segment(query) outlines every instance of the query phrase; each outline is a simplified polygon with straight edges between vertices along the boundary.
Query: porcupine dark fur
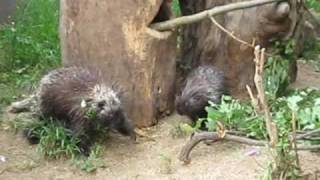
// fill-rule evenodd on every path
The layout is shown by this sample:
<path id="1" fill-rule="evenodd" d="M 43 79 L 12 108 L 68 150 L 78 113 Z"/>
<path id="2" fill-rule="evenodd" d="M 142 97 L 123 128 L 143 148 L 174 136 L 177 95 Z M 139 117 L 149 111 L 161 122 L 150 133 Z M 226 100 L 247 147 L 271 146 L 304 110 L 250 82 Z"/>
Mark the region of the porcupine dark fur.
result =
<path id="1" fill-rule="evenodd" d="M 190 73 L 187 77 L 182 87 L 181 94 L 177 96 L 175 104 L 176 105 L 176 109 L 179 114 L 188 116 L 190 118 L 195 122 L 199 118 L 203 118 L 207 117 L 207 113 L 204 108 L 209 105 L 208 101 L 210 101 L 216 104 L 220 103 L 222 95 L 227 93 L 227 88 L 226 86 L 224 73 L 220 70 L 213 66 L 207 65 L 203 65 L 198 67 L 192 71 Z"/>

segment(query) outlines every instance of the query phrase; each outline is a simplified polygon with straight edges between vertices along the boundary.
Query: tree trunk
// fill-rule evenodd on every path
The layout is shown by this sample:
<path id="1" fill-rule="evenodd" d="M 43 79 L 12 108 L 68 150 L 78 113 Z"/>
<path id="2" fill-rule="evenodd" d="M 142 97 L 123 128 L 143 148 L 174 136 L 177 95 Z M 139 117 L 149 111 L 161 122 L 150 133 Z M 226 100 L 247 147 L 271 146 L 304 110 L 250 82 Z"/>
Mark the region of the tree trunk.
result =
<path id="1" fill-rule="evenodd" d="M 233 96 L 241 99 L 247 97 L 246 84 L 254 90 L 254 84 L 253 80 L 254 74 L 253 48 L 240 43 L 233 39 L 207 19 L 197 23 L 188 25 L 183 30 L 182 56 L 180 62 L 183 78 L 192 69 L 196 66 L 206 64 L 214 65 L 225 72 L 228 88 Z M 296 9 L 292 9 L 288 2 L 281 2 L 227 13 L 214 17 L 220 24 L 239 38 L 250 43 L 255 42 L 255 43 L 267 48 L 270 46 L 270 41 L 283 38 L 295 28 L 292 19 L 290 15 L 292 11 L 296 11 Z M 206 9 L 235 2 L 244 1 L 242 0 L 180 0 L 182 15 L 190 15 Z M 297 74 L 293 69 L 297 67 L 294 62 L 291 72 L 291 76 Z"/>
<path id="2" fill-rule="evenodd" d="M 123 98 L 125 107 L 129 115 L 138 127 L 143 127 L 155 124 L 157 119 L 161 114 L 170 112 L 173 107 L 176 59 L 176 34 L 172 32 L 159 32 L 149 29 L 148 26 L 152 21 L 161 21 L 166 20 L 172 17 L 170 13 L 169 1 L 165 0 L 152 0 L 148 1 L 136 0 L 123 0 L 119 1 L 115 0 L 86 0 L 82 1 L 74 0 L 61 0 L 61 22 L 60 31 L 62 47 L 62 56 L 64 65 L 72 65 L 77 64 L 97 67 L 101 69 L 105 76 L 107 81 L 111 76 L 113 81 L 117 81 L 125 93 Z"/>

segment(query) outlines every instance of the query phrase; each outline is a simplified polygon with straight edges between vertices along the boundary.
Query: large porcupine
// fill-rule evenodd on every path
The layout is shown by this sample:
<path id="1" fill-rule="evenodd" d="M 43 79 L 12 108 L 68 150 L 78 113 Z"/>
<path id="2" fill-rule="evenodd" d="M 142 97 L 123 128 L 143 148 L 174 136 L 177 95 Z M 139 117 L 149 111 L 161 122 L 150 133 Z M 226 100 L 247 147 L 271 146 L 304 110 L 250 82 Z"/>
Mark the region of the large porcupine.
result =
<path id="1" fill-rule="evenodd" d="M 122 134 L 128 136 L 130 136 L 135 139 L 134 127 L 124 111 L 115 86 L 106 84 L 103 80 L 101 73 L 98 71 L 90 68 L 72 66 L 72 67 L 60 68 L 52 71 L 43 77 L 36 95 L 41 114 L 46 117 L 51 117 L 55 120 L 59 120 L 65 123 L 66 127 L 72 131 L 73 135 L 80 139 L 79 147 L 83 153 L 87 154 L 97 135 L 98 128 L 108 128 L 116 130 Z M 31 136 L 29 140 L 32 139 L 32 133 L 25 133 Z"/>
<path id="2" fill-rule="evenodd" d="M 207 114 L 204 108 L 209 105 L 208 101 L 218 104 L 220 102 L 222 95 L 226 93 L 226 89 L 224 73 L 213 66 L 207 65 L 202 65 L 193 70 L 187 77 L 182 88 L 181 95 L 177 96 L 175 104 L 176 104 L 176 109 L 178 113 L 182 115 L 186 115 L 191 118 L 195 122 L 199 118 L 204 118 Z"/>

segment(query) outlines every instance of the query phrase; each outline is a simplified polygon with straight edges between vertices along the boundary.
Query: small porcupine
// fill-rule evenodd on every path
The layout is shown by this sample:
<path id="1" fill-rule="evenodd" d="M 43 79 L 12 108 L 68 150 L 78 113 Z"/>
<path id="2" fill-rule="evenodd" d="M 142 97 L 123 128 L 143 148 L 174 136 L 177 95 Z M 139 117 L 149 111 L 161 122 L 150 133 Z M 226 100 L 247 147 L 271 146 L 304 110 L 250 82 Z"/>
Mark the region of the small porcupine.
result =
<path id="1" fill-rule="evenodd" d="M 136 138 L 133 125 L 125 113 L 118 95 L 118 92 L 115 86 L 111 85 L 110 86 L 105 83 L 100 72 L 96 70 L 83 67 L 72 66 L 72 67 L 59 68 L 50 72 L 42 78 L 37 94 L 39 108 L 42 115 L 46 117 L 51 117 L 55 120 L 63 121 L 67 128 L 71 130 L 73 135 L 80 139 L 79 147 L 82 152 L 86 154 L 89 153 L 90 147 L 94 142 L 98 132 L 98 128 L 108 128 L 113 129 L 124 135 L 129 136 L 135 140 Z M 31 133 L 27 130 L 24 132 L 28 132 L 30 142 L 34 141 Z M 88 116 L 89 110 L 92 116 Z"/>
<path id="2" fill-rule="evenodd" d="M 182 115 L 187 115 L 194 122 L 199 118 L 204 118 L 207 114 L 204 108 L 209 105 L 208 101 L 210 101 L 219 105 L 222 95 L 226 93 L 226 89 L 224 73 L 213 66 L 207 65 L 202 65 L 193 70 L 187 77 L 182 88 L 181 95 L 177 96 L 175 104 L 177 112 Z"/>

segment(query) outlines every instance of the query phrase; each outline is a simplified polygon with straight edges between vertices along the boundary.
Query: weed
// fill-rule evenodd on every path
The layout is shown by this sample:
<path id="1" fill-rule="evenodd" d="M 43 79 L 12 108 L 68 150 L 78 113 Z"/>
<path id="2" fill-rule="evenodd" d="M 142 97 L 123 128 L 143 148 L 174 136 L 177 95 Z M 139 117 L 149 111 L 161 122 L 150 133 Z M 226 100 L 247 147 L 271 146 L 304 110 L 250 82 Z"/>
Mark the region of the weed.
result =
<path id="1" fill-rule="evenodd" d="M 168 174 L 172 173 L 172 159 L 168 156 L 164 154 L 160 154 L 160 172 L 164 174 Z"/>
<path id="2" fill-rule="evenodd" d="M 176 124 L 172 130 L 170 134 L 171 134 L 173 138 L 177 138 L 186 136 L 190 135 L 195 132 L 196 132 L 198 128 L 196 127 L 192 127 L 191 125 L 184 123 L 178 123 L 180 124 Z"/>

